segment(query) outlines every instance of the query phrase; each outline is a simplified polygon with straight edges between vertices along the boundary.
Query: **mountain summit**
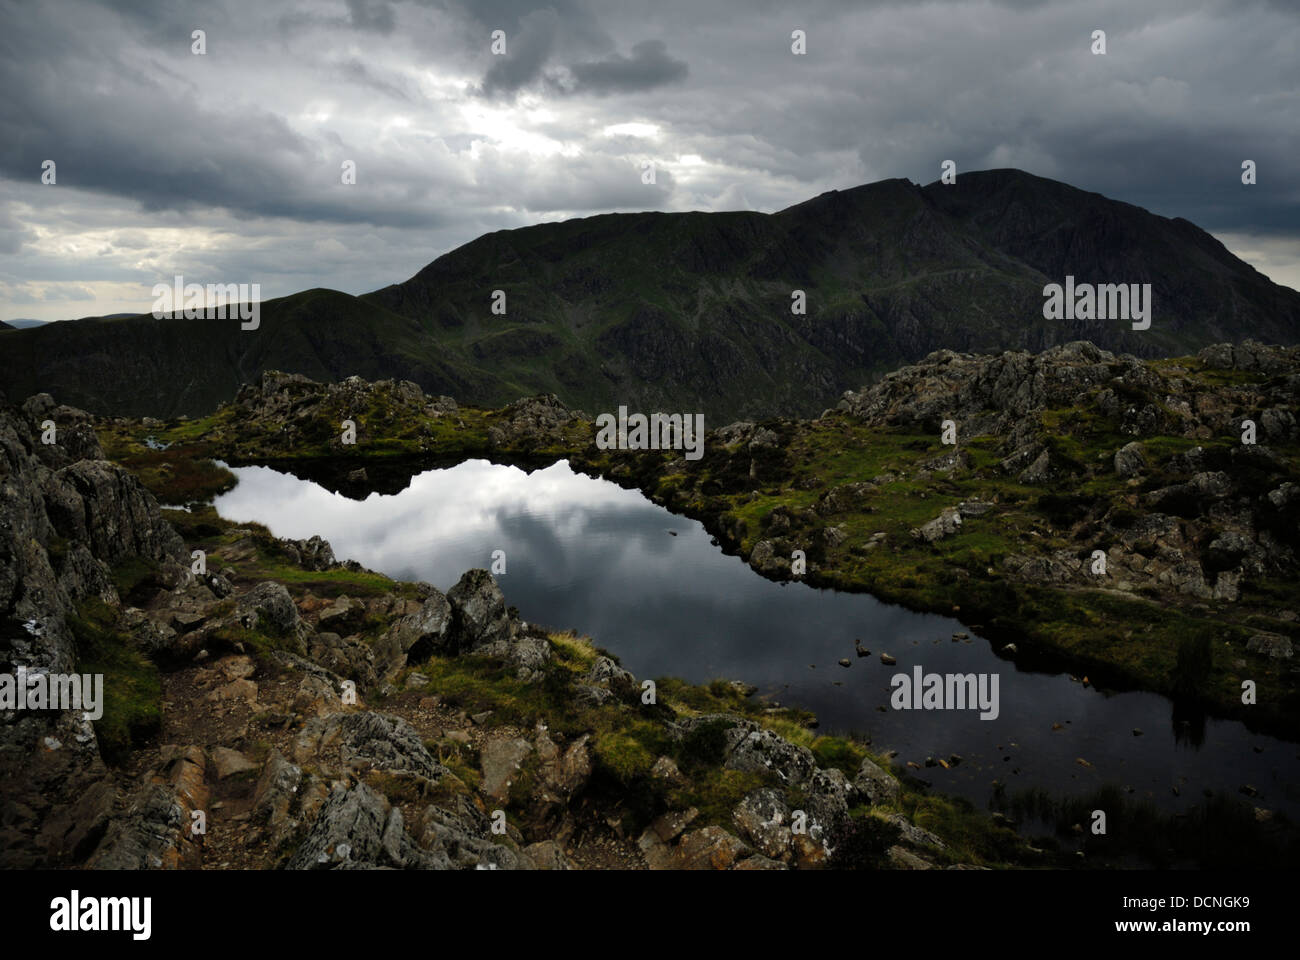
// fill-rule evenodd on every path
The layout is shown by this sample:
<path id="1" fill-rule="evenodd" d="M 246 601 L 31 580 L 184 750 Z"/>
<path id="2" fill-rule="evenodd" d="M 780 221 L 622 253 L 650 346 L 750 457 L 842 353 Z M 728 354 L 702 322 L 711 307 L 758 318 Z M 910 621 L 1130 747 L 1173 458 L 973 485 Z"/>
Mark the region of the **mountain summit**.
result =
<path id="1" fill-rule="evenodd" d="M 920 186 L 900 178 L 827 193 L 773 214 L 746 212 L 609 214 L 489 233 L 438 258 L 409 280 L 360 297 L 318 289 L 263 303 L 259 330 L 242 332 L 237 322 L 144 317 L 74 321 L 6 333 L 0 344 L 0 376 L 14 396 L 42 390 L 95 412 L 161 416 L 206 413 L 268 368 L 300 373 L 319 380 L 397 377 L 474 404 L 499 405 L 528 394 L 549 393 L 584 409 L 699 410 L 716 423 L 739 417 L 814 414 L 886 371 L 940 349 L 987 353 L 1089 340 L 1106 349 L 1148 357 L 1189 353 L 1213 343 L 1249 339 L 1292 344 L 1300 340 L 1300 293 L 1273 283 L 1195 225 L 1016 170 L 959 174 L 956 184 Z M 1151 284 L 1151 329 L 1135 331 L 1126 319 L 1043 319 L 1044 288 L 1072 276 L 1080 284 Z M 800 290 L 807 312 L 791 311 Z"/>

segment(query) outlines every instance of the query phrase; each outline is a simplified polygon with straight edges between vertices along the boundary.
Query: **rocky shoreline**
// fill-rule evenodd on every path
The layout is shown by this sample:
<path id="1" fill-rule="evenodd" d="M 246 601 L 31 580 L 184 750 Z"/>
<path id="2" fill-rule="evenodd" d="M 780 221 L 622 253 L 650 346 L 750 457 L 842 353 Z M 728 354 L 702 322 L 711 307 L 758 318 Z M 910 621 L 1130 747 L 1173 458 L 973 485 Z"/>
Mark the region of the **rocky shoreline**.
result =
<path id="1" fill-rule="evenodd" d="M 85 414 L 38 396 L 24 406 L 0 408 L 0 446 L 4 459 L 0 585 L 6 605 L 5 667 L 57 673 L 85 667 L 88 655 L 108 663 L 108 686 L 138 694 L 108 703 L 103 727 L 66 710 L 5 714 L 0 738 L 6 789 L 2 864 L 10 868 L 561 869 L 565 868 L 772 869 L 822 867 L 853 850 L 868 850 L 871 865 L 919 868 L 958 862 L 942 838 L 917 824 L 898 807 L 904 787 L 855 744 L 809 736 L 798 714 L 764 706 L 725 684 L 712 691 L 676 683 L 653 692 L 582 638 L 548 632 L 518 619 L 487 572 L 472 569 L 445 595 L 429 584 L 400 584 L 336 559 L 325 541 L 279 541 L 260 528 L 235 528 L 208 510 L 165 517 L 154 496 L 126 469 L 105 459 Z M 990 826 L 1012 858 L 1029 855 L 1010 831 Z M 49 418 L 58 426 L 58 442 L 41 444 L 37 424 Z M 136 673 L 155 678 L 158 702 L 149 701 Z M 211 565 L 196 576 L 190 564 L 197 548 Z"/>
<path id="2" fill-rule="evenodd" d="M 394 381 L 321 385 L 294 375 L 267 374 L 214 416 L 187 426 L 195 455 L 210 452 L 234 463 L 277 463 L 352 496 L 399 487 L 417 471 L 475 456 L 533 467 L 568 458 L 575 468 L 638 490 L 672 511 L 701 520 L 722 546 L 771 579 L 789 579 L 794 549 L 807 556 L 806 582 L 843 590 L 863 590 L 922 611 L 949 612 L 955 608 L 998 640 L 1120 685 L 1176 694 L 1261 729 L 1299 734 L 1300 678 L 1293 647 L 1300 638 L 1300 432 L 1293 412 L 1300 403 L 1300 355 L 1296 349 L 1248 343 L 1210 347 L 1195 357 L 1150 362 L 1077 342 L 1036 354 L 972 355 L 941 351 L 845 398 L 817 419 L 734 423 L 709 432 L 703 460 L 692 462 L 672 454 L 597 450 L 591 418 L 549 396 L 524 399 L 496 411 L 475 410 Z M 1180 638 L 1211 624 L 1221 625 L 1230 649 L 1215 651 L 1212 674 L 1173 684 Z M 360 412 L 357 445 L 339 443 L 337 423 Z M 1242 679 L 1260 688 L 1255 706 L 1240 704 Z M 953 423 L 957 443 L 941 442 L 944 421 Z M 1243 442 L 1242 423 L 1254 423 L 1253 443 Z"/>
<path id="3" fill-rule="evenodd" d="M 550 396 L 524 399 L 494 412 L 458 406 L 451 398 L 427 398 L 412 383 L 347 381 L 323 386 L 300 376 L 267 373 L 214 416 L 177 427 L 193 456 L 215 455 L 234 463 L 272 463 L 352 496 L 400 489 L 415 472 L 477 456 L 531 468 L 567 458 L 576 469 L 638 490 L 658 504 L 702 522 L 724 550 L 738 554 L 765 577 L 875 595 L 920 611 L 955 613 L 1013 655 L 1080 674 L 1118 689 L 1147 689 L 1288 738 L 1300 736 L 1300 667 L 1293 653 L 1300 634 L 1300 521 L 1300 350 L 1248 343 L 1207 348 L 1196 357 L 1151 361 L 1074 343 L 1042 352 L 983 356 L 941 351 L 845 398 L 814 420 L 743 421 L 710 431 L 699 462 L 666 452 L 598 450 L 591 418 Z M 141 425 L 117 420 L 112 429 L 126 451 Z M 357 444 L 339 442 L 338 422 L 358 415 Z M 1245 682 L 1255 684 L 1255 703 L 1242 703 Z M 796 550 L 804 554 L 806 572 L 791 571 Z M 944 423 L 952 424 L 955 444 L 943 443 Z"/>

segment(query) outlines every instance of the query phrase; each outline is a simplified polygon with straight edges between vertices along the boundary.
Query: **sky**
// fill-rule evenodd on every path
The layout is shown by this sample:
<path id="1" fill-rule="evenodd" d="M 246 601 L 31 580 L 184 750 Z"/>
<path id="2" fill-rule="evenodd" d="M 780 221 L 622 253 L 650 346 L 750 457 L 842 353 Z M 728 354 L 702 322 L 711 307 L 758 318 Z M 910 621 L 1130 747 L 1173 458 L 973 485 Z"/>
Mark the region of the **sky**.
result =
<path id="1" fill-rule="evenodd" d="M 155 282 L 259 283 L 263 300 L 320 285 L 357 294 L 407 279 L 434 258 L 486 232 L 613 211 L 778 210 L 824 192 L 894 177 L 930 184 L 950 159 L 960 172 L 1011 166 L 1196 223 L 1273 280 L 1300 289 L 1300 1 L 1288 0 L 989 0 L 954 2 L 695 0 L 517 3 L 510 0 L 129 0 L 0 0 L 0 319 L 58 319 L 150 310 Z M 1255 161 L 1257 184 L 1241 183 L 1244 160 Z M 1106 54 L 1093 54 L 1095 30 L 1105 31 Z M 804 31 L 806 53 L 792 52 L 795 30 Z M 194 53 L 193 31 L 204 30 L 205 53 Z M 493 31 L 503 31 L 505 54 L 493 53 Z M 54 160 L 54 183 L 42 183 L 46 160 Z M 343 183 L 345 162 L 355 163 L 355 183 Z M 655 183 L 642 182 L 646 162 L 655 164 Z"/>

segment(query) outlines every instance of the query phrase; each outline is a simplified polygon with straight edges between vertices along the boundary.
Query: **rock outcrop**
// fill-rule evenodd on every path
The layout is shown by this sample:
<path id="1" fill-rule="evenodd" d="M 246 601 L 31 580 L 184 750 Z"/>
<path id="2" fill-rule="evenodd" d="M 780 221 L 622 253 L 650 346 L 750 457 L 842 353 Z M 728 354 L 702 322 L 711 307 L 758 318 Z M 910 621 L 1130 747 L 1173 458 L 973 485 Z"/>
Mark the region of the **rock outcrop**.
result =
<path id="1" fill-rule="evenodd" d="M 18 670 L 64 674 L 74 672 L 79 658 L 71 624 L 79 603 L 91 599 L 116 604 L 119 599 L 113 578 L 113 564 L 134 558 L 178 571 L 188 559 L 179 537 L 161 516 L 157 501 L 130 472 L 105 460 L 88 415 L 41 395 L 30 398 L 21 408 L 0 403 L 0 672 L 13 674 Z M 113 791 L 94 788 L 106 776 L 93 727 L 76 711 L 39 712 L 6 710 L 0 718 L 0 762 L 9 809 L 19 813 L 0 830 L 0 842 L 10 863 L 40 865 L 83 848 L 103 831 L 103 804 L 112 802 Z M 102 805 L 85 813 L 95 826 L 68 825 L 55 800 L 94 796 Z M 170 810 L 153 792 L 132 801 L 152 817 Z"/>

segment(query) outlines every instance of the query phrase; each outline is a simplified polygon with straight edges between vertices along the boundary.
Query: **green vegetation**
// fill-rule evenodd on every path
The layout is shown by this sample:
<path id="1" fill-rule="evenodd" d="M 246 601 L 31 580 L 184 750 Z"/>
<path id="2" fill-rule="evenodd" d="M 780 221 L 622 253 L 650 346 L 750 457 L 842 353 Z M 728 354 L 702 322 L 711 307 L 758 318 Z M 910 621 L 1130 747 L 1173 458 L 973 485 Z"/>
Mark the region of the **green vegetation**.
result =
<path id="1" fill-rule="evenodd" d="M 130 431 L 118 426 L 101 427 L 98 432 L 106 456 L 132 471 L 161 504 L 182 505 L 207 501 L 235 486 L 235 476 L 203 455 L 203 444 L 197 441 L 213 427 L 213 418 L 190 421 L 171 421 L 175 426 L 158 431 L 140 426 Z M 151 448 L 145 440 L 167 448 Z"/>
<path id="2" fill-rule="evenodd" d="M 552 656 L 541 682 L 523 682 L 497 660 L 469 655 L 431 658 L 410 668 L 424 674 L 445 704 L 473 714 L 488 710 L 487 726 L 532 730 L 540 723 L 567 742 L 588 734 L 594 769 L 587 789 L 592 798 L 621 811 L 624 829 L 634 834 L 664 811 L 697 808 L 693 827 L 715 825 L 734 831 L 733 809 L 746 794 L 761 786 L 785 787 L 775 775 L 725 769 L 725 733 L 734 718 L 701 724 L 679 740 L 669 735 L 666 720 L 719 713 L 751 720 L 810 750 L 819 765 L 854 776 L 864 757 L 889 770 L 890 763 L 851 737 L 821 735 L 809 727 L 810 715 L 794 709 L 774 710 L 723 679 L 696 686 L 668 676 L 657 681 L 658 706 L 612 701 L 601 705 L 576 695 L 575 686 L 601 651 L 573 633 L 550 634 Z M 1232 804 L 1208 805 L 1189 822 L 1127 809 L 1107 796 L 1108 810 L 1126 810 L 1123 829 L 1114 829 L 1105 843 L 1085 843 L 1086 858 L 1077 858 L 1070 844 L 1039 837 L 1032 844 L 963 799 L 932 794 L 921 782 L 902 774 L 900 795 L 895 801 L 851 810 L 851 821 L 834 840 L 833 868 L 876 868 L 886 865 L 899 829 L 884 818 L 896 813 L 943 839 L 945 847 L 926 854 L 935 862 L 994 866 L 1092 866 L 1101 858 L 1125 864 L 1169 862 L 1169 849 L 1184 851 L 1174 860 L 1240 864 L 1230 856 L 1232 845 L 1245 836 L 1243 851 L 1261 851 L 1261 833 Z M 114 612 L 101 604 L 88 606 L 74 624 L 83 670 L 108 674 L 106 713 L 98 728 L 106 757 L 121 763 L 130 749 L 158 731 L 161 688 L 157 669 L 114 630 Z M 210 548 L 213 561 L 229 565 L 239 580 L 277 579 L 298 596 L 400 592 L 400 586 L 380 577 L 343 570 L 302 571 L 261 527 L 236 528 L 209 510 L 177 515 Z M 428 746 L 456 776 L 444 779 L 435 798 L 413 781 L 385 775 L 370 784 L 398 803 L 449 801 L 479 783 L 477 752 L 468 746 L 439 739 Z M 1205 655 L 1216 655 L 1219 645 L 1205 643 L 1205 631 L 1175 618 L 1168 630 L 1183 637 L 1173 648 L 1174 675 L 1195 687 L 1206 682 Z M 1133 598 L 1098 593 L 1090 602 L 1101 622 L 1121 618 L 1136 632 L 1160 626 L 1170 612 Z M 1097 800 L 1053 801 L 1031 796 L 1006 807 L 1019 817 L 1065 823 Z M 1088 607 L 1050 605 L 1057 592 L 1015 600 L 1076 638 Z M 513 780 L 506 807 L 513 822 L 526 822 L 537 785 L 537 757 L 530 757 Z M 288 639 L 226 626 L 213 637 L 224 647 L 236 644 L 263 660 Z M 126 560 L 113 571 L 117 586 L 128 593 L 146 588 L 156 574 L 148 562 Z M 675 761 L 683 779 L 673 782 L 651 773 L 657 759 L 665 755 Z M 1212 842 L 1217 830 L 1226 830 L 1232 842 Z M 382 624 L 370 624 L 362 633 L 374 637 Z"/>
<path id="3" fill-rule="evenodd" d="M 621 810 L 623 829 L 633 836 L 664 811 L 696 808 L 692 828 L 714 824 L 734 832 L 733 809 L 748 793 L 760 787 L 787 787 L 776 774 L 725 769 L 725 732 L 743 717 L 811 750 L 819 766 L 839 769 L 852 779 L 865 757 L 888 771 L 891 763 L 851 737 L 819 735 L 807 727 L 807 715 L 794 710 L 774 710 L 722 680 L 698 686 L 667 676 L 656 681 L 659 706 L 612 701 L 601 705 L 578 696 L 574 686 L 601 651 L 573 633 L 550 634 L 552 657 L 540 682 L 522 682 L 501 662 L 479 656 L 432 657 L 407 669 L 426 675 L 445 706 L 471 713 L 487 712 L 486 726 L 528 731 L 543 723 L 554 737 L 569 742 L 588 734 L 594 767 L 587 789 L 591 800 Z M 1270 852 L 1272 831 L 1260 829 L 1248 807 L 1230 798 L 1206 802 L 1187 817 L 1169 817 L 1108 788 L 1095 796 L 1056 800 L 1033 790 L 1009 799 L 999 788 L 994 807 L 1018 820 L 1056 824 L 1057 835 L 1027 839 L 962 798 L 934 794 L 922 782 L 897 771 L 902 791 L 896 800 L 850 810 L 851 822 L 832 839 L 834 854 L 828 865 L 840 869 L 874 869 L 888 865 L 888 848 L 899 842 L 899 830 L 886 819 L 895 813 L 942 838 L 945 848 L 929 850 L 927 857 L 941 865 L 1077 867 L 1155 865 L 1201 865 L 1240 866 L 1268 853 L 1264 862 L 1281 864 L 1296 853 L 1291 846 Z M 467 745 L 439 739 L 426 745 L 455 775 L 436 788 L 451 796 L 473 789 L 480 780 L 477 751 Z M 512 822 L 527 823 L 538 784 L 538 757 L 530 755 L 512 779 L 506 806 Z M 431 800 L 410 781 L 376 774 L 370 784 L 399 803 Z M 1109 811 L 1111 830 L 1106 838 L 1081 838 L 1071 827 L 1099 807 Z M 722 712 L 731 715 L 698 726 L 677 740 L 668 733 L 667 720 Z M 683 778 L 675 783 L 653 776 L 652 768 L 663 755 L 673 759 Z"/>
<path id="4" fill-rule="evenodd" d="M 211 640 L 222 645 L 226 649 L 244 649 L 252 656 L 264 662 L 271 662 L 271 655 L 278 650 L 288 650 L 292 652 L 301 652 L 290 638 L 266 630 L 258 629 L 253 630 L 228 624 L 211 632 Z"/>
<path id="5" fill-rule="evenodd" d="M 129 603 L 142 601 L 162 586 L 157 576 L 157 564 L 138 556 L 127 556 L 118 561 L 111 569 L 111 579 L 120 598 L 125 602 Z"/>
<path id="6" fill-rule="evenodd" d="M 794 743 L 809 748 L 820 766 L 838 768 L 852 779 L 865 757 L 887 770 L 890 762 L 849 737 L 817 735 L 807 727 L 808 714 L 790 709 L 772 711 L 763 701 L 745 696 L 725 680 L 696 686 L 668 676 L 656 680 L 658 707 L 613 702 L 598 706 L 575 695 L 572 683 L 584 674 L 600 651 L 572 633 L 550 634 L 553 656 L 542 683 L 523 683 L 497 661 L 475 656 L 435 657 L 411 667 L 427 677 L 446 705 L 471 713 L 490 711 L 486 725 L 530 730 L 539 722 L 567 740 L 590 733 L 594 765 L 589 791 L 622 807 L 624 830 L 637 833 L 664 810 L 698 809 L 692 827 L 715 825 L 734 831 L 733 810 L 743 797 L 758 787 L 785 787 L 777 774 L 725 769 L 725 733 L 737 720 L 724 718 L 702 724 L 677 741 L 667 735 L 666 719 L 721 713 L 751 720 Z M 902 813 L 943 838 L 948 849 L 933 854 L 943 862 L 996 866 L 1041 862 L 1017 835 L 961 799 L 935 795 L 917 781 L 904 777 L 898 801 L 853 811 L 854 816 L 878 819 L 890 813 Z M 527 815 L 524 802 L 531 792 L 534 774 L 527 762 L 513 781 L 511 810 L 517 818 Z M 654 777 L 650 771 L 661 755 L 674 760 L 685 781 L 677 785 Z M 477 776 L 470 765 L 453 766 L 460 753 L 439 742 L 436 753 L 462 777 Z M 863 831 L 892 837 L 889 823 L 863 827 Z M 856 862 L 847 852 L 841 866 Z"/>
<path id="7" fill-rule="evenodd" d="M 95 598 L 82 603 L 77 615 L 67 618 L 77 649 L 77 672 L 84 674 L 103 674 L 103 714 L 94 724 L 101 754 L 106 763 L 119 764 L 125 761 L 132 749 L 158 733 L 161 727 L 161 707 L 162 685 L 158 669 L 147 657 L 131 646 L 129 640 L 117 630 L 117 611 Z"/>
<path id="8" fill-rule="evenodd" d="M 829 868 L 840 870 L 868 870 L 883 869 L 889 867 L 888 850 L 900 840 L 901 829 L 898 825 L 858 810 L 846 826 L 833 840 L 833 853 L 828 863 Z"/>

